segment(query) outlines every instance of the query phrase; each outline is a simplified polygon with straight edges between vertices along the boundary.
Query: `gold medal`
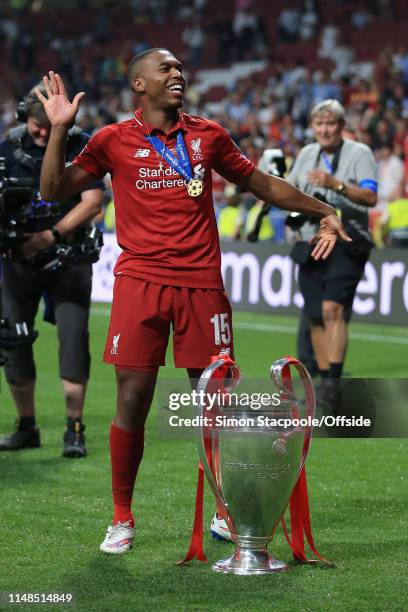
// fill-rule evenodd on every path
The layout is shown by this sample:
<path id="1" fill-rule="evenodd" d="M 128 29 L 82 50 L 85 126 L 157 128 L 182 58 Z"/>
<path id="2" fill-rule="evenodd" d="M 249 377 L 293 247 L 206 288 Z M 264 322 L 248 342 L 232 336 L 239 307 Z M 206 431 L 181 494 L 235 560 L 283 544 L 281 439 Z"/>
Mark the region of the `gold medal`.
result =
<path id="1" fill-rule="evenodd" d="M 197 197 L 202 194 L 203 188 L 203 181 L 199 179 L 190 179 L 187 185 L 187 190 L 188 194 L 192 197 Z"/>

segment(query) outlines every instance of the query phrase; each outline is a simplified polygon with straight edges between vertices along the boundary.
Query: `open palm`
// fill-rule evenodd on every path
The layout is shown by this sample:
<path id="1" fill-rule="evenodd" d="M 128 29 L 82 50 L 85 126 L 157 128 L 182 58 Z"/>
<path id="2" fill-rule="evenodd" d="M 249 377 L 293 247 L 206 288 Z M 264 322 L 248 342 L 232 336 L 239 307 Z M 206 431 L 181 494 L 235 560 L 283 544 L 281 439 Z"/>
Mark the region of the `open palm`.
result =
<path id="1" fill-rule="evenodd" d="M 311 255 L 315 260 L 326 259 L 334 249 L 336 243 L 339 238 L 346 242 L 351 242 L 352 240 L 347 234 L 339 218 L 335 213 L 320 220 L 320 229 L 309 241 L 310 244 L 315 244 L 315 247 L 312 252 Z"/>
<path id="2" fill-rule="evenodd" d="M 63 82 L 59 74 L 50 71 L 48 77 L 44 75 L 43 80 L 47 97 L 42 94 L 37 87 L 35 91 L 36 95 L 42 103 L 48 118 L 53 127 L 64 126 L 69 127 L 73 122 L 78 111 L 80 102 L 85 93 L 83 92 L 76 94 L 72 102 L 68 100 Z"/>

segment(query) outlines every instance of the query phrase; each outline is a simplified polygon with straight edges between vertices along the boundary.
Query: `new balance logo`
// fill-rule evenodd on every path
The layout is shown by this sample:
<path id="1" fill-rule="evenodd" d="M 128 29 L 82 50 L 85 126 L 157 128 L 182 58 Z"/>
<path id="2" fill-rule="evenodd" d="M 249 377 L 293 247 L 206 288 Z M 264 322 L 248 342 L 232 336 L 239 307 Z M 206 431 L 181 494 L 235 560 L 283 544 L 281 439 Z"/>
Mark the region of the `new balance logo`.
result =
<path id="1" fill-rule="evenodd" d="M 145 158 L 149 156 L 150 152 L 150 150 L 148 149 L 139 149 L 135 152 L 134 157 L 137 158 L 135 157 L 141 158 Z"/>
<path id="2" fill-rule="evenodd" d="M 118 334 L 113 336 L 112 342 L 111 355 L 117 355 L 118 353 L 118 346 L 120 338 L 120 333 Z"/>
<path id="3" fill-rule="evenodd" d="M 194 166 L 194 177 L 195 179 L 204 180 L 205 170 L 201 163 L 196 166 Z"/>

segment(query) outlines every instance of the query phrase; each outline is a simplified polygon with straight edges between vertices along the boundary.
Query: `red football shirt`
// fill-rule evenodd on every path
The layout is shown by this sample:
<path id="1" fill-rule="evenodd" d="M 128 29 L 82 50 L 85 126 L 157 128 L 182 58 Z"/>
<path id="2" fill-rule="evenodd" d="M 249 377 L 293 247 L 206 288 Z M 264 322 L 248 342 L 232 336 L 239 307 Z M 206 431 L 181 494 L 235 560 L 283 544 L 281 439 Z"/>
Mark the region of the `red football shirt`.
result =
<path id="1" fill-rule="evenodd" d="M 117 239 L 119 245 L 123 250 L 114 269 L 115 274 L 125 274 L 156 283 L 197 288 L 223 288 L 220 266 L 220 254 L 218 232 L 213 208 L 211 168 L 231 182 L 239 183 L 254 171 L 254 166 L 235 145 L 225 130 L 215 122 L 181 112 L 178 124 L 166 136 L 161 130 L 145 125 L 139 108 L 132 119 L 106 127 L 92 137 L 84 149 L 74 160 L 84 171 L 101 179 L 107 172 L 111 173 L 115 207 Z M 174 154 L 177 132 L 181 130 L 192 167 L 193 176 L 204 181 L 203 194 L 195 198 L 188 195 L 185 180 L 164 160 L 160 171 L 160 154 L 156 153 L 147 135 L 156 135 Z"/>

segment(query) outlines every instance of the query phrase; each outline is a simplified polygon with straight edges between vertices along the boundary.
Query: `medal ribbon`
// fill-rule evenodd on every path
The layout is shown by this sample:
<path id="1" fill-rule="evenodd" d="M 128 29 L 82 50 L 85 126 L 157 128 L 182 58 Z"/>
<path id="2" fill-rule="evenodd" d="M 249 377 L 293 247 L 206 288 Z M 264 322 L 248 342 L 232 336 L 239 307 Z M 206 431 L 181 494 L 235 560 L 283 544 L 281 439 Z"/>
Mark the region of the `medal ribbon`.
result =
<path id="1" fill-rule="evenodd" d="M 176 149 L 178 157 L 175 157 L 172 152 L 168 149 L 158 137 L 148 135 L 146 138 L 152 145 L 157 153 L 164 159 L 165 159 L 172 169 L 176 171 L 180 175 L 188 182 L 193 179 L 192 168 L 183 137 L 180 131 L 177 134 L 176 145 Z"/>

